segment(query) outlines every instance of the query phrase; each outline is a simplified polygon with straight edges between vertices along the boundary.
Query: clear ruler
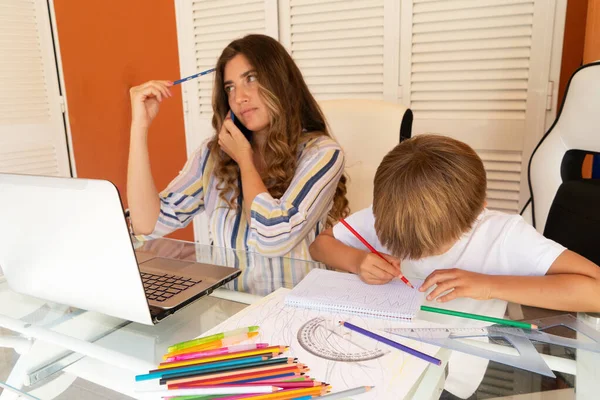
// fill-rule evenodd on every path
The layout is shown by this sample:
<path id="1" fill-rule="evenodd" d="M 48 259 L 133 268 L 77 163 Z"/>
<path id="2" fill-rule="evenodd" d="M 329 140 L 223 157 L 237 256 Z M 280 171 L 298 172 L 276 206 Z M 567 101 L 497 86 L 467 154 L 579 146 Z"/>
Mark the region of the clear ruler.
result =
<path id="1" fill-rule="evenodd" d="M 529 321 L 538 325 L 539 329 L 530 331 L 517 328 L 496 325 L 480 328 L 407 328 L 385 329 L 386 332 L 446 348 L 477 356 L 547 376 L 555 377 L 531 342 L 541 342 L 600 353 L 600 333 L 570 315 L 562 315 L 554 317 Z M 508 354 L 482 348 L 474 344 L 466 343 L 463 339 L 474 338 L 479 337 L 490 337 L 503 338 L 512 344 L 519 354 Z M 558 326 L 563 326 L 571 329 L 587 337 L 587 341 L 561 337 L 543 332 L 543 330 Z"/>

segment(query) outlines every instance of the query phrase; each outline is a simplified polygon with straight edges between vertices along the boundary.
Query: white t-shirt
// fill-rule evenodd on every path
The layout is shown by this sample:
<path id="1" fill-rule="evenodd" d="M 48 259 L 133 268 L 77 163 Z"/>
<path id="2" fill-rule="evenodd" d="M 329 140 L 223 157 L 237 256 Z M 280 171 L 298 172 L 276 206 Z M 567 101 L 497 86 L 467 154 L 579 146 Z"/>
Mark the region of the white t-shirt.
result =
<path id="1" fill-rule="evenodd" d="M 519 215 L 511 215 L 496 211 L 484 209 L 475 222 L 471 230 L 463 235 L 447 252 L 437 256 L 426 257 L 419 260 L 402 260 L 401 267 L 404 274 L 419 279 L 424 279 L 436 269 L 458 268 L 474 272 L 492 275 L 544 276 L 556 258 L 564 251 L 565 247 L 541 235 Z M 355 230 L 379 252 L 391 254 L 380 242 L 374 228 L 374 217 L 371 206 L 352 215 L 345 219 Z M 368 250 L 355 236 L 342 225 L 338 223 L 332 228 L 335 238 L 352 247 Z"/>
<path id="2" fill-rule="evenodd" d="M 535 276 L 545 275 L 554 261 L 566 249 L 561 245 L 544 237 L 518 215 L 510 215 L 495 211 L 484 209 L 475 222 L 471 230 L 463 235 L 446 253 L 417 260 L 402 260 L 401 266 L 403 274 L 419 279 L 424 279 L 436 269 L 458 268 L 474 272 L 492 275 L 526 275 Z M 449 372 L 445 382 L 445 389 L 457 396 L 464 398 L 470 397 L 479 386 L 487 368 L 488 360 L 458 352 L 452 352 L 449 362 Z M 460 298 L 447 303 L 430 303 L 436 307 L 458 309 L 463 311 L 503 318 L 506 302 L 498 300 L 478 301 L 470 299 Z M 374 217 L 371 206 L 352 215 L 345 220 L 379 252 L 390 254 L 390 251 L 381 244 L 374 229 Z M 333 229 L 334 236 L 345 244 L 357 248 L 368 250 L 358 239 L 341 224 L 336 224 Z M 476 324 L 476 321 L 460 320 L 451 324 L 469 325 Z"/>

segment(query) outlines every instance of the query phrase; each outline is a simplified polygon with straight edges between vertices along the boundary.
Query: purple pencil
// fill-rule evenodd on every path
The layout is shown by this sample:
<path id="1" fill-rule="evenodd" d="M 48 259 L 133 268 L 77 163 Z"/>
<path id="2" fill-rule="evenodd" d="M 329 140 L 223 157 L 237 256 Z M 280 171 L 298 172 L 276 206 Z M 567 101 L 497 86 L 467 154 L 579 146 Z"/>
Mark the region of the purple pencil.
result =
<path id="1" fill-rule="evenodd" d="M 348 322 L 340 321 L 339 323 L 344 326 L 352 330 L 371 338 L 381 342 L 419 358 L 423 360 L 439 366 L 441 364 L 441 360 L 399 343 L 359 327 Z"/>

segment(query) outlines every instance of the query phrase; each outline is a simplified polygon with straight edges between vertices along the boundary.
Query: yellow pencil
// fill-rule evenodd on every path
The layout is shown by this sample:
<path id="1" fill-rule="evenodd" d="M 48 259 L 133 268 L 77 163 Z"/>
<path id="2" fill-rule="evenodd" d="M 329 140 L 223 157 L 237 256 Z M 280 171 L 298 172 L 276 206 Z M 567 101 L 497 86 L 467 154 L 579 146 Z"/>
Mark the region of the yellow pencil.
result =
<path id="1" fill-rule="evenodd" d="M 211 357 L 207 357 L 200 359 L 176 362 L 168 363 L 163 363 L 159 365 L 158 369 L 171 368 L 176 367 L 193 365 L 200 364 L 217 361 L 221 361 L 231 359 L 244 357 L 249 356 L 267 354 L 278 353 L 286 351 L 290 348 L 286 347 L 280 346 L 272 346 L 266 348 L 224 355 Z"/>

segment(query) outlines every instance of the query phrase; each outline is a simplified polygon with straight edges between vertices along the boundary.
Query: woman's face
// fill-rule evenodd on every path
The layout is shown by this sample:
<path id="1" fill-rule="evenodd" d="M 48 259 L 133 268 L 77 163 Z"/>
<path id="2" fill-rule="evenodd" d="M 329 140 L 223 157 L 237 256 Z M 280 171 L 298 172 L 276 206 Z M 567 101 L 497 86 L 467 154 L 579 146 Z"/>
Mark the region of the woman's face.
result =
<path id="1" fill-rule="evenodd" d="M 257 73 L 244 55 L 238 54 L 225 65 L 224 72 L 224 89 L 227 96 L 230 108 L 245 127 L 254 132 L 260 132 L 267 128 L 269 124 L 269 116 L 267 108 L 262 98 L 259 94 L 259 87 L 257 77 Z"/>

